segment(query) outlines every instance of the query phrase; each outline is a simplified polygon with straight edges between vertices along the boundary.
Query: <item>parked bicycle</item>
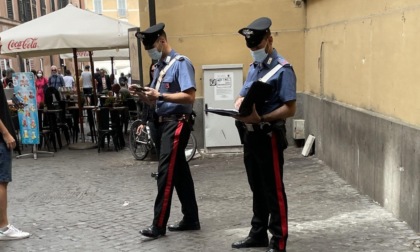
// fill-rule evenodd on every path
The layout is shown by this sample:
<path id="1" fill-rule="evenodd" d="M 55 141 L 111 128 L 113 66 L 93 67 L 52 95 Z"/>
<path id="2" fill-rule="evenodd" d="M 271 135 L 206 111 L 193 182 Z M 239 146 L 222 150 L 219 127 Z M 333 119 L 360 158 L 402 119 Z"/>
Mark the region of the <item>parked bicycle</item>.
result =
<path id="1" fill-rule="evenodd" d="M 137 127 L 141 124 L 141 120 L 137 118 L 132 124 L 130 128 L 129 142 L 129 146 L 132 153 L 134 157 L 138 160 L 144 160 L 147 156 L 150 151 L 155 148 L 155 144 L 152 139 L 151 134 L 150 127 L 146 125 L 143 129 L 141 134 L 137 134 Z M 195 137 L 191 132 L 185 151 L 186 159 L 188 163 L 194 156 L 196 152 L 197 148 L 197 142 Z"/>

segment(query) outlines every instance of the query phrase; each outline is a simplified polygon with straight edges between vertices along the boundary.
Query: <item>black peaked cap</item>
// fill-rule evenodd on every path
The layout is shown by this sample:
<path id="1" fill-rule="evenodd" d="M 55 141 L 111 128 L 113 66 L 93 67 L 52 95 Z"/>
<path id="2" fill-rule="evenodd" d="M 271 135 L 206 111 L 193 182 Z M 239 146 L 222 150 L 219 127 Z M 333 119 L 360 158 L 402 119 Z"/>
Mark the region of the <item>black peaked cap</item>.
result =
<path id="1" fill-rule="evenodd" d="M 246 43 L 248 48 L 251 48 L 256 46 L 261 42 L 264 37 L 264 35 L 270 31 L 270 27 L 272 23 L 270 19 L 266 17 L 262 17 L 257 19 L 250 24 L 246 27 L 239 30 L 238 33 L 244 36 L 245 36 Z"/>
<path id="2" fill-rule="evenodd" d="M 164 23 L 160 23 L 150 27 L 144 31 L 138 32 L 136 33 L 136 37 L 140 39 L 145 47 L 149 47 L 153 45 L 154 43 L 162 33 L 164 29 L 165 25 Z"/>

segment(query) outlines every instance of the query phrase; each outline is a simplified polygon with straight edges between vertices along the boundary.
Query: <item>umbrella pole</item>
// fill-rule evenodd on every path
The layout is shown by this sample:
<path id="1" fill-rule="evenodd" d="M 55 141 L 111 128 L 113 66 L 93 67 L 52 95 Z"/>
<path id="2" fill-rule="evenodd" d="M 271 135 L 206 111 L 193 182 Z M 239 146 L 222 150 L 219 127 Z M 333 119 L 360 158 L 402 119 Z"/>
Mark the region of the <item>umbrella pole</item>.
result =
<path id="1" fill-rule="evenodd" d="M 78 100 L 79 118 L 80 127 L 82 139 L 82 142 L 85 142 L 84 134 L 83 119 L 82 99 L 80 89 L 80 84 L 77 58 L 77 49 L 75 48 L 73 48 L 73 55 L 75 68 L 76 80 L 76 89 Z"/>
<path id="2" fill-rule="evenodd" d="M 96 80 L 94 76 L 94 64 L 92 56 L 92 51 L 89 51 L 89 56 L 91 67 L 92 82 L 93 90 L 93 101 L 91 105 L 97 105 L 97 98 L 96 91 L 97 89 L 96 84 Z"/>
<path id="3" fill-rule="evenodd" d="M 114 70 L 114 57 L 111 57 L 111 73 L 114 77 L 115 79 Z M 111 85 L 113 84 L 115 83 L 111 83 Z"/>

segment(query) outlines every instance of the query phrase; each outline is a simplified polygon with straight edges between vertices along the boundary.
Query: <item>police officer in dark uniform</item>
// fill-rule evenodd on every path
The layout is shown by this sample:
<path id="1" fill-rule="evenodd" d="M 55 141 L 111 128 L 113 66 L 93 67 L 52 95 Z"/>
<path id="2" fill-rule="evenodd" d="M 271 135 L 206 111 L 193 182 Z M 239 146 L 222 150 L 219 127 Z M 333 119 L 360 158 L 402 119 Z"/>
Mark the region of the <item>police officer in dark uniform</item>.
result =
<path id="1" fill-rule="evenodd" d="M 296 108 L 296 77 L 292 67 L 273 47 L 273 38 L 270 31 L 271 22 L 269 18 L 263 17 L 254 21 L 249 25 L 238 32 L 245 37 L 246 44 L 250 51 L 254 61 L 251 65 L 245 82 L 235 103 L 235 107 L 239 108 L 244 97 L 253 83 L 267 75 L 274 68 L 278 68 L 266 82 L 274 88 L 270 98 L 261 105 L 254 106 L 252 115 L 235 118 L 240 121 L 243 128 L 244 160 L 249 183 L 253 194 L 253 215 L 249 235 L 245 239 L 232 244 L 232 248 L 269 247 L 269 251 L 286 251 L 286 243 L 288 236 L 287 209 L 287 200 L 283 180 L 283 167 L 284 161 L 283 150 L 288 146 L 285 134 L 285 119 L 294 115 Z M 267 228 L 272 235 L 270 243 L 268 239 Z"/>
<path id="2" fill-rule="evenodd" d="M 171 203 L 174 186 L 182 206 L 183 219 L 178 223 L 168 226 L 168 231 L 200 230 L 200 225 L 194 185 L 189 165 L 185 156 L 185 149 L 191 132 L 190 117 L 195 99 L 195 71 L 191 62 L 187 57 L 180 55 L 173 50 L 169 44 L 164 30 L 165 24 L 159 23 L 137 34 L 151 58 L 158 61 L 154 73 L 154 78 L 150 86 L 143 92 L 138 92 L 139 97 L 148 103 L 156 106 L 155 113 L 156 113 L 155 124 L 156 131 L 155 142 L 159 159 L 157 183 L 158 187 L 158 193 L 155 201 L 154 212 L 154 218 L 151 226 L 140 231 L 142 235 L 153 238 L 157 238 L 166 234 L 166 227 L 170 214 Z M 142 124 L 137 131 L 141 132 Z"/>

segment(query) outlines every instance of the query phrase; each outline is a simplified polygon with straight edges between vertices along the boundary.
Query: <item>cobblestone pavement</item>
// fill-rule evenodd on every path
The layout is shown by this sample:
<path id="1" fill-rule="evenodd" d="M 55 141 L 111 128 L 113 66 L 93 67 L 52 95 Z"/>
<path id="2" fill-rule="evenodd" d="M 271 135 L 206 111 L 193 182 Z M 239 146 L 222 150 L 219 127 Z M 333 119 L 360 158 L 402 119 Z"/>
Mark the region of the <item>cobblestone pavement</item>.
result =
<path id="1" fill-rule="evenodd" d="M 138 230 L 151 224 L 157 182 L 149 175 L 156 169 L 156 161 L 135 161 L 127 148 L 119 152 L 109 151 L 99 153 L 95 150 L 69 150 L 65 148 L 56 153 L 54 157 L 41 156 L 36 160 L 29 157 L 14 160 L 13 181 L 9 186 L 9 217 L 12 224 L 33 234 L 30 239 L 0 242 L 0 251 L 187 251 L 265 251 L 265 248 L 236 250 L 231 248 L 231 243 L 247 236 L 251 215 L 251 198 L 241 155 L 220 155 L 215 157 L 197 158 L 190 162 L 196 187 L 202 230 L 185 232 L 167 232 L 166 236 L 156 240 L 150 240 L 141 236 Z M 331 169 L 314 157 L 301 157 L 299 148 L 289 148 L 286 152 L 284 179 L 289 202 L 289 232 L 288 251 L 304 252 L 311 251 L 333 252 L 354 251 L 419 251 L 420 237 L 403 222 L 399 221 L 369 198 L 360 194 L 336 175 Z M 180 203 L 174 191 L 170 223 L 181 219 Z"/>

